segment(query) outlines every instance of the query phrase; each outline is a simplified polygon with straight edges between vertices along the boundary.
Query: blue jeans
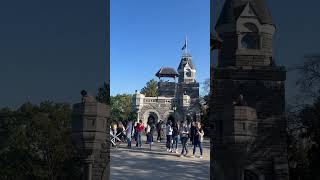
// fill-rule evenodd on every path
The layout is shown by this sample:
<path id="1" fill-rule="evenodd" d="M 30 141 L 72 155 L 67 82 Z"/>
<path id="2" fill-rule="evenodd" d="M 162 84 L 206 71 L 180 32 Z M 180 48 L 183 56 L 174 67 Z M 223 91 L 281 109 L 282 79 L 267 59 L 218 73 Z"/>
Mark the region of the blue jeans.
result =
<path id="1" fill-rule="evenodd" d="M 198 147 L 199 145 L 200 152 L 201 157 L 203 153 L 202 145 L 202 142 L 198 140 L 195 140 L 194 142 L 193 155 L 195 155 L 197 145 Z"/>
<path id="2" fill-rule="evenodd" d="M 131 147 L 131 142 L 132 138 L 130 133 L 128 136 L 127 134 L 127 139 L 128 147 Z"/>
<path id="3" fill-rule="evenodd" d="M 141 147 L 142 146 L 141 137 L 141 132 L 137 132 L 137 138 L 136 147 L 139 147 L 137 146 Z"/>
<path id="4" fill-rule="evenodd" d="M 181 155 L 182 155 L 185 153 L 183 152 L 187 152 L 184 154 L 189 154 L 188 153 L 187 145 L 188 137 L 181 137 L 182 148 Z"/>
<path id="5" fill-rule="evenodd" d="M 173 140 L 172 149 L 174 148 L 175 145 L 175 149 L 178 149 L 178 146 L 179 136 L 175 136 L 174 138 L 173 136 Z"/>

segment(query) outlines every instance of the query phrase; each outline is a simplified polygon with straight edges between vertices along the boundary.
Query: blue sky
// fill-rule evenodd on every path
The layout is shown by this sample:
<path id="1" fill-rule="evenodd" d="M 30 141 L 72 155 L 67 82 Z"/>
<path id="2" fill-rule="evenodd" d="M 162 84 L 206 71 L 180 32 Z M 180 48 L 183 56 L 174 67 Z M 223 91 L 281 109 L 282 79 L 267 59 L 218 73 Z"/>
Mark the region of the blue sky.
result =
<path id="1" fill-rule="evenodd" d="M 157 0 L 111 0 L 111 22 L 110 26 L 111 30 L 111 51 L 111 95 L 122 93 L 134 93 L 135 90 L 140 90 L 144 86 L 146 82 L 155 77 L 155 73 L 163 66 L 177 67 L 180 61 L 181 55 L 181 49 L 184 43 L 185 37 L 187 34 L 189 49 L 193 57 L 193 61 L 197 69 L 197 79 L 200 83 L 209 77 L 209 53 L 210 11 L 209 0 Z"/>
<path id="2" fill-rule="evenodd" d="M 162 66 L 168 66 L 177 67 L 180 60 L 181 50 L 185 35 L 188 35 L 190 47 L 198 72 L 198 81 L 202 82 L 209 77 L 209 22 L 210 17 L 209 0 L 163 0 L 159 1 L 153 0 L 111 0 L 111 94 L 124 93 L 133 93 L 135 89 L 140 90 L 148 80 L 152 79 L 157 70 Z M 266 0 L 277 28 L 274 41 L 274 56 L 278 65 L 284 65 L 288 68 L 292 67 L 302 62 L 304 55 L 320 52 L 319 41 L 320 23 L 318 23 L 320 1 L 315 0 L 311 0 L 306 3 L 301 3 L 301 0 L 281 1 Z M 287 72 L 286 91 L 287 99 L 295 99 L 295 97 L 300 95 L 295 83 L 298 75 L 295 72 Z M 221 10 L 224 0 L 213 0 L 215 5 L 213 19 L 216 20 Z"/>
<path id="3" fill-rule="evenodd" d="M 107 70 L 106 55 L 106 37 L 107 27 L 106 23 L 107 15 L 106 1 L 70 0 L 59 0 L 51 1 L 35 0 L 29 1 L 18 0 L 14 1 L 2 1 L 0 8 L 0 102 L 0 106 L 16 107 L 29 99 L 34 104 L 48 99 L 57 102 L 68 102 L 72 103 L 80 101 L 80 90 L 87 89 L 91 94 L 95 94 L 98 88 L 106 79 Z M 180 60 L 181 51 L 186 33 L 188 35 L 190 48 L 194 62 L 198 70 L 198 78 L 200 82 L 209 77 L 209 0 L 111 0 L 111 93 L 133 93 L 135 89 L 140 90 L 148 80 L 152 79 L 157 70 L 162 66 L 171 66 L 176 68 Z M 320 25 L 319 21 L 320 13 L 320 1 L 314 0 L 303 2 L 299 0 L 282 1 L 268 0 L 269 7 L 277 27 L 274 44 L 276 63 L 290 67 L 301 62 L 305 54 L 320 53 Z M 290 99 L 299 94 L 295 85 L 297 74 L 288 71 L 287 88 L 287 98 Z M 218 0 L 218 5 L 222 6 L 222 0 Z M 217 14 L 213 18 L 217 19 Z"/>

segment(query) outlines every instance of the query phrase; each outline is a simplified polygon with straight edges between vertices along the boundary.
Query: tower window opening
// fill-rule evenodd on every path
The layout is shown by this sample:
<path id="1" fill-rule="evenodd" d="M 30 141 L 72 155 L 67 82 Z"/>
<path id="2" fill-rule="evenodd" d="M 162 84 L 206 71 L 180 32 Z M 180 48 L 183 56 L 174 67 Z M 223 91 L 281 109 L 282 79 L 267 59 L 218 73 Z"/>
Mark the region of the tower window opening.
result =
<path id="1" fill-rule="evenodd" d="M 243 48 L 250 49 L 260 49 L 260 40 L 259 31 L 256 25 L 252 23 L 245 23 L 244 26 L 246 29 L 246 31 L 243 36 L 241 42 Z"/>
<path id="2" fill-rule="evenodd" d="M 242 47 L 248 49 L 260 49 L 260 38 L 258 34 L 256 33 L 246 33 L 243 37 L 241 41 Z"/>

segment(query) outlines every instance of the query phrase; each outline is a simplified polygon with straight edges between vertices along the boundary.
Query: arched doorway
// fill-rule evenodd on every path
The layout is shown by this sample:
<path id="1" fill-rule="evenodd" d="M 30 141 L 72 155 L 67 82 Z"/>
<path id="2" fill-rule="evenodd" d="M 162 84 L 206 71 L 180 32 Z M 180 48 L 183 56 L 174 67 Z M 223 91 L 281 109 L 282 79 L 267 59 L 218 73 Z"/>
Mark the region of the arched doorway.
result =
<path id="1" fill-rule="evenodd" d="M 158 121 L 158 117 L 156 113 L 154 112 L 149 112 L 147 119 L 147 122 L 146 123 L 150 125 L 151 127 L 151 125 L 155 125 Z"/>
<path id="2" fill-rule="evenodd" d="M 175 125 L 176 121 L 173 115 L 172 114 L 170 115 L 169 116 L 167 120 L 167 122 L 171 122 L 173 126 Z"/>
<path id="3" fill-rule="evenodd" d="M 145 125 L 152 123 L 156 124 L 160 119 L 160 114 L 158 113 L 159 112 L 153 109 L 151 109 L 144 112 L 141 119 Z"/>

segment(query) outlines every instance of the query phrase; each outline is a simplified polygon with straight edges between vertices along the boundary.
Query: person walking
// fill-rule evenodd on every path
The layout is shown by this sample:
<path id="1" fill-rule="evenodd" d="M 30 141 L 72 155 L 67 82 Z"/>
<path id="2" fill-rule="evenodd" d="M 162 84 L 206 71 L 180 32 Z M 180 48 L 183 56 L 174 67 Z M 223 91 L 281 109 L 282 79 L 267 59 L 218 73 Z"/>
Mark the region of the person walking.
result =
<path id="1" fill-rule="evenodd" d="M 172 136 L 173 140 L 172 149 L 171 147 L 172 151 L 174 148 L 175 153 L 178 154 L 178 150 L 179 134 L 179 123 L 176 122 L 173 126 L 173 132 Z"/>
<path id="2" fill-rule="evenodd" d="M 196 131 L 194 139 L 194 143 L 193 154 L 191 157 L 195 157 L 196 149 L 197 145 L 199 147 L 200 151 L 200 158 L 203 158 L 203 150 L 202 145 L 204 133 L 204 131 L 202 127 L 200 122 L 197 122 L 196 127 Z"/>
<path id="3" fill-rule="evenodd" d="M 185 121 L 181 121 L 180 127 L 179 130 L 180 134 L 180 138 L 182 146 L 182 150 L 180 156 L 180 157 L 185 156 L 188 154 L 187 144 L 189 131 L 190 131 L 186 122 Z"/>
<path id="4" fill-rule="evenodd" d="M 171 122 L 169 122 L 171 121 L 167 122 L 166 129 L 166 134 L 167 140 L 166 144 L 167 150 L 168 152 L 172 152 L 171 146 L 172 142 L 172 136 L 173 130 Z"/>
<path id="5" fill-rule="evenodd" d="M 152 141 L 151 126 L 148 124 L 147 123 L 146 129 L 147 143 L 148 145 L 149 143 L 149 148 L 151 151 Z"/>
<path id="6" fill-rule="evenodd" d="M 154 122 L 153 124 L 152 122 L 150 131 L 151 135 L 151 144 L 153 144 L 154 140 L 154 136 L 153 138 L 155 130 L 155 127 L 156 129 Z"/>
<path id="7" fill-rule="evenodd" d="M 120 140 L 120 142 L 124 142 L 125 133 L 124 135 L 125 129 L 122 122 L 120 121 L 119 120 L 117 128 L 117 132 L 118 134 L 117 135 Z"/>
<path id="8" fill-rule="evenodd" d="M 137 144 L 137 131 L 138 121 L 137 123 L 135 120 L 133 129 L 134 133 L 133 131 L 134 140 Z"/>
<path id="9" fill-rule="evenodd" d="M 160 142 L 161 142 L 161 126 L 162 120 L 161 120 L 157 123 L 156 127 L 157 131 L 157 141 Z"/>
<path id="10" fill-rule="evenodd" d="M 164 121 L 161 121 L 161 126 L 160 135 L 161 139 L 165 139 L 163 138 L 166 137 L 166 132 L 165 134 L 166 126 L 166 125 Z"/>
<path id="11" fill-rule="evenodd" d="M 113 122 L 112 127 L 112 132 L 114 137 L 117 137 L 117 123 L 115 122 Z M 118 139 L 116 138 L 114 138 L 114 143 L 116 144 L 112 144 L 113 147 L 117 146 Z"/>
<path id="12" fill-rule="evenodd" d="M 194 145 L 194 141 L 196 130 L 196 122 L 194 121 L 192 121 L 190 129 L 190 140 L 192 144 L 193 145 Z"/>
<path id="13" fill-rule="evenodd" d="M 142 133 L 144 130 L 144 126 L 142 120 L 140 120 L 136 127 L 137 134 L 137 138 L 136 147 L 142 147 L 142 143 L 141 138 Z"/>
<path id="14" fill-rule="evenodd" d="M 129 120 L 127 124 L 126 133 L 128 146 L 127 144 L 128 149 L 129 148 L 131 148 L 132 135 L 133 125 L 133 121 L 131 120 Z"/>

